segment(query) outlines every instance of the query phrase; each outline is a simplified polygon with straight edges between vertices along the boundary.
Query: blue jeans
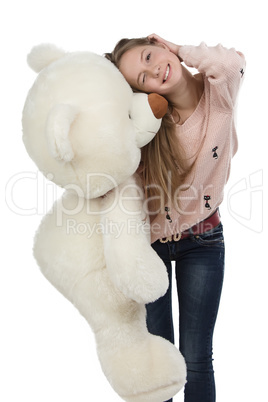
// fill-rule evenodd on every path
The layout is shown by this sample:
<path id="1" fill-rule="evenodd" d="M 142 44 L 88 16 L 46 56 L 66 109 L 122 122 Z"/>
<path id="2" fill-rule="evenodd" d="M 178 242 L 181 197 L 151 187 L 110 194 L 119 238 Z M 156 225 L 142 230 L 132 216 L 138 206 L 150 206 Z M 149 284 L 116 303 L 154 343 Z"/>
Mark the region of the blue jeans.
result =
<path id="1" fill-rule="evenodd" d="M 224 244 L 222 223 L 208 232 L 198 236 L 193 235 L 177 242 L 173 241 L 164 243 L 157 241 L 151 245 L 166 265 L 170 280 L 170 285 L 166 294 L 155 302 L 147 304 L 147 324 L 149 332 L 164 337 L 174 344 L 174 337 L 172 311 L 172 288 L 171 261 L 175 261 L 176 278 L 179 306 L 179 324 L 180 350 L 185 359 L 187 367 L 187 383 L 185 387 L 185 402 L 215 402 L 215 385 L 212 358 L 212 345 L 213 333 L 219 305 L 224 275 Z"/>

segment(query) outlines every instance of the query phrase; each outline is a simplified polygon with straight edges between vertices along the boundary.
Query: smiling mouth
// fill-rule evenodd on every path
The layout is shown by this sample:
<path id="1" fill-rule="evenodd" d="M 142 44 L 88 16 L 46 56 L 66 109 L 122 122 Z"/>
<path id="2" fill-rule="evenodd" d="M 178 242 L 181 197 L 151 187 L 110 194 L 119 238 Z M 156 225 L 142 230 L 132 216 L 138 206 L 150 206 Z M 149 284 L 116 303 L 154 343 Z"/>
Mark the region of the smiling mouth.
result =
<path id="1" fill-rule="evenodd" d="M 167 79 L 169 75 L 170 69 L 170 65 L 168 64 L 165 75 L 163 81 L 163 83 L 166 82 Z"/>

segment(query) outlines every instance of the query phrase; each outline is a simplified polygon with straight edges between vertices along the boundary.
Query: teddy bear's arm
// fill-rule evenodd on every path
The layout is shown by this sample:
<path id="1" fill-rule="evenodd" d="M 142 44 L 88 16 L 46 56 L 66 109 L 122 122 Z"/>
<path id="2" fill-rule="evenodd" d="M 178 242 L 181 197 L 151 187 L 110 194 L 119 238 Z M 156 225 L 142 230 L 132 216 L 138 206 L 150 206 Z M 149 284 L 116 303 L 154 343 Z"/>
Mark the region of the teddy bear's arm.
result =
<path id="1" fill-rule="evenodd" d="M 148 303 L 153 301 L 165 294 L 168 286 L 168 278 L 165 265 L 152 248 L 149 239 L 149 224 L 146 220 L 146 216 L 142 211 L 142 191 L 137 184 L 135 179 L 133 176 L 116 189 L 107 194 L 103 201 L 103 212 L 102 221 L 103 225 L 104 251 L 107 269 L 111 280 L 115 285 L 125 296 L 134 300 L 140 303 Z"/>

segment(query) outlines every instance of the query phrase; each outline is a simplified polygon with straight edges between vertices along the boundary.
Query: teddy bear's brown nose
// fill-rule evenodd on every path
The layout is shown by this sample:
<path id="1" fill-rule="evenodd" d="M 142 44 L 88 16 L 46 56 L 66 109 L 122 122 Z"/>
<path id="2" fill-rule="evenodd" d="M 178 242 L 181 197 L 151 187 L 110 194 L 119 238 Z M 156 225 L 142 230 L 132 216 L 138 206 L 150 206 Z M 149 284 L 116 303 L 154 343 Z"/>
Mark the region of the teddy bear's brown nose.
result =
<path id="1" fill-rule="evenodd" d="M 166 99 L 162 96 L 158 94 L 154 93 L 152 93 L 148 95 L 148 101 L 154 115 L 157 119 L 159 119 L 163 117 L 166 113 L 168 108 L 168 103 Z"/>

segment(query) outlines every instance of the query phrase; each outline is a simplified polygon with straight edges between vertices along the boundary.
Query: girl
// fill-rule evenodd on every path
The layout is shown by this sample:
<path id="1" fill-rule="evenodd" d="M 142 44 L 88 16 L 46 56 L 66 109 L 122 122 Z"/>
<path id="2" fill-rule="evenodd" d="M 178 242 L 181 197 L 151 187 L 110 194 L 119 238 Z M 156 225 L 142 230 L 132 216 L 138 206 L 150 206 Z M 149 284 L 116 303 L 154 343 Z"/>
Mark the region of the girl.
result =
<path id="1" fill-rule="evenodd" d="M 214 375 L 212 360 L 212 347 L 213 333 L 219 305 L 224 275 L 224 249 L 223 230 L 218 209 L 222 201 L 224 188 L 229 176 L 231 160 L 237 149 L 237 140 L 234 119 L 235 106 L 238 92 L 244 75 L 245 63 L 244 56 L 233 49 L 227 49 L 219 45 L 215 47 L 208 47 L 203 43 L 199 46 L 179 46 L 165 40 L 154 34 L 147 38 L 135 39 L 124 39 L 119 42 L 112 53 L 107 53 L 106 57 L 116 65 L 134 90 L 148 93 L 155 92 L 165 97 L 169 103 L 169 111 L 163 119 L 161 128 L 155 137 L 142 151 L 142 162 L 139 172 L 143 180 L 146 197 L 146 205 L 151 221 L 151 236 L 152 246 L 166 265 L 170 281 L 170 286 L 165 296 L 147 306 L 147 325 L 150 332 L 174 342 L 172 315 L 172 285 L 171 262 L 175 260 L 175 268 L 179 305 L 179 322 L 180 350 L 185 358 L 187 367 L 187 383 L 185 387 L 185 402 L 214 402 L 216 397 Z M 193 75 L 182 63 L 199 71 Z"/>

